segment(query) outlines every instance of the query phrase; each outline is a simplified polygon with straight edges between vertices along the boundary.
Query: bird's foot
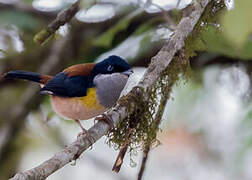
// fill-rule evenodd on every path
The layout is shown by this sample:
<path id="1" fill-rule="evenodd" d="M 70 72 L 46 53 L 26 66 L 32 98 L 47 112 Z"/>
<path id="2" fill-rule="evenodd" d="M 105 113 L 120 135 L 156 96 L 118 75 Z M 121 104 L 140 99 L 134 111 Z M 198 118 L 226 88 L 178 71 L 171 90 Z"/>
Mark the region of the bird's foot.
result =
<path id="1" fill-rule="evenodd" d="M 78 139 L 83 136 L 85 135 L 90 143 L 91 145 L 91 150 L 92 148 L 92 144 L 94 144 L 95 140 L 95 138 L 82 126 L 79 120 L 75 120 L 75 122 L 79 125 L 82 130 L 83 131 L 79 133 L 77 137 L 77 139 Z"/>
<path id="2" fill-rule="evenodd" d="M 77 140 L 81 138 L 82 136 L 86 136 L 87 138 L 87 139 L 91 145 L 90 146 L 90 150 L 91 150 L 94 143 L 95 143 L 95 139 L 86 129 L 81 126 L 82 131 L 77 135 Z M 75 160 L 75 162 L 72 164 L 75 165 L 76 163 L 76 160 L 80 157 L 81 153 L 79 150 L 75 155 L 73 159 Z"/>
<path id="3" fill-rule="evenodd" d="M 94 119 L 94 123 L 96 121 L 103 121 L 109 125 L 110 129 L 113 129 L 114 128 L 114 124 L 111 118 L 104 114 L 102 114 L 101 117 L 97 117 Z"/>
<path id="4" fill-rule="evenodd" d="M 86 136 L 88 141 L 89 141 L 91 145 L 91 150 L 92 148 L 92 144 L 94 144 L 95 140 L 95 139 L 86 129 L 82 129 L 82 132 L 79 133 L 77 137 L 77 139 L 81 138 L 82 136 Z"/>

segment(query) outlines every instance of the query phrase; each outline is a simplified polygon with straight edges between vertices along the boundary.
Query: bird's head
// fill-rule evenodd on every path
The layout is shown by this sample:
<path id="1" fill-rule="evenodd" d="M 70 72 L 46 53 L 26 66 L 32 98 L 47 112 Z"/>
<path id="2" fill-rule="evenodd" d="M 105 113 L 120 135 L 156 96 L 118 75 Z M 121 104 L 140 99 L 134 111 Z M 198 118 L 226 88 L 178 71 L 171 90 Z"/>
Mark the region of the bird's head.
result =
<path id="1" fill-rule="evenodd" d="M 118 73 L 122 73 L 129 76 L 129 75 L 133 73 L 129 64 L 125 60 L 118 56 L 112 55 L 114 56 L 109 56 L 109 57 L 100 62 L 95 65 L 92 71 L 92 75 L 93 77 L 99 74 L 107 74 Z"/>

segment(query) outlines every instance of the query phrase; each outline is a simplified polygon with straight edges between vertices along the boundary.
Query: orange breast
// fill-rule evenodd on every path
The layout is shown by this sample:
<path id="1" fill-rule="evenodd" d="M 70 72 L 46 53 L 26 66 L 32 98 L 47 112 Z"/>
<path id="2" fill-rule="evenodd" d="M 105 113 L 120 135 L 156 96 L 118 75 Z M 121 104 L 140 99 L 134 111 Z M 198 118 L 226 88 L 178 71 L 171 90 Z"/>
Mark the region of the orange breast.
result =
<path id="1" fill-rule="evenodd" d="M 88 91 L 87 96 L 81 97 L 72 97 L 74 98 L 63 97 L 51 96 L 51 103 L 53 108 L 55 112 L 64 118 L 68 119 L 85 120 L 86 120 L 101 114 L 106 111 L 106 108 L 105 108 L 99 104 L 96 97 L 96 93 L 93 87 Z"/>

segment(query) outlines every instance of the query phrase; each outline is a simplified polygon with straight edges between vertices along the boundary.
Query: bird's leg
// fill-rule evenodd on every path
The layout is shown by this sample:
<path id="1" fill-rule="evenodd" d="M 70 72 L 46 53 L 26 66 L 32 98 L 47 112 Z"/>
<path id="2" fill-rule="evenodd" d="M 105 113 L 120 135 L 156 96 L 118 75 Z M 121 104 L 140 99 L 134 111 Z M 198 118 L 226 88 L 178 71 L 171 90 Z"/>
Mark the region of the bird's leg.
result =
<path id="1" fill-rule="evenodd" d="M 88 131 L 81 125 L 80 121 L 75 119 L 74 121 L 79 125 L 82 130 L 83 131 L 79 133 L 77 137 L 78 138 L 81 136 L 86 135 L 88 139 L 88 141 L 92 144 L 95 142 L 94 137 L 92 137 Z"/>
<path id="2" fill-rule="evenodd" d="M 94 121 L 103 121 L 109 125 L 110 129 L 113 129 L 114 128 L 114 124 L 111 118 L 104 114 L 101 114 L 101 117 L 96 117 Z"/>

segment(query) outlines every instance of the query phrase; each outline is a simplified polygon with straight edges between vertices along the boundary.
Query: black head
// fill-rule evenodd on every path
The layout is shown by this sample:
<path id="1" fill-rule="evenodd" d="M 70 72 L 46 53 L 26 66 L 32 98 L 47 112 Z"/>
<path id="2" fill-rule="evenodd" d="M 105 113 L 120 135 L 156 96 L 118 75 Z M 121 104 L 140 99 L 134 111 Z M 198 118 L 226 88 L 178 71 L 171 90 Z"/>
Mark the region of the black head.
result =
<path id="1" fill-rule="evenodd" d="M 114 55 L 112 55 L 100 62 L 95 65 L 92 71 L 92 75 L 93 77 L 97 75 L 98 74 L 110 74 L 120 72 L 118 73 L 127 71 L 131 69 L 130 65 L 125 60 L 118 56 Z"/>

